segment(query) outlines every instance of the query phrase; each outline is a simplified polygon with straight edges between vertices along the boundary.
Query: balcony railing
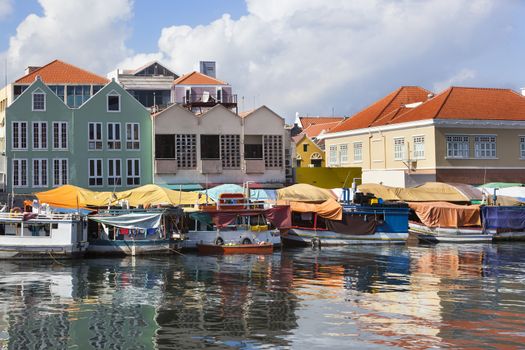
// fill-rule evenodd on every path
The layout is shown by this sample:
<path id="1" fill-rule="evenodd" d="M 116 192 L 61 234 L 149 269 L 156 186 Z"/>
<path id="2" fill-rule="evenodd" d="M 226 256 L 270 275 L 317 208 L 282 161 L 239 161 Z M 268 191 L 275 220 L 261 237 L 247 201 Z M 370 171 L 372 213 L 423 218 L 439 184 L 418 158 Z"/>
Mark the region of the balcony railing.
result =
<path id="1" fill-rule="evenodd" d="M 237 94 L 227 95 L 221 95 L 219 99 L 216 95 L 203 93 L 199 94 L 193 93 L 183 96 L 183 105 L 186 107 L 212 107 L 217 104 L 221 104 L 228 108 L 233 108 L 237 106 Z"/>

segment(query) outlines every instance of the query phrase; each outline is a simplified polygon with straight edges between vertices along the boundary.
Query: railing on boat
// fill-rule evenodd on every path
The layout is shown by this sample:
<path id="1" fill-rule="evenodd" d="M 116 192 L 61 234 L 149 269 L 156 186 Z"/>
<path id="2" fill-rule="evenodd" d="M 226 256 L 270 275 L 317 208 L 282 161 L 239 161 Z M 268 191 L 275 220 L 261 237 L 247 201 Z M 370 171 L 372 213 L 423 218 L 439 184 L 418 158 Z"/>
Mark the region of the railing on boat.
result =
<path id="1" fill-rule="evenodd" d="M 80 217 L 80 215 L 75 213 L 43 213 L 21 212 L 0 212 L 0 220 L 18 220 L 22 221 L 33 220 L 78 220 Z"/>

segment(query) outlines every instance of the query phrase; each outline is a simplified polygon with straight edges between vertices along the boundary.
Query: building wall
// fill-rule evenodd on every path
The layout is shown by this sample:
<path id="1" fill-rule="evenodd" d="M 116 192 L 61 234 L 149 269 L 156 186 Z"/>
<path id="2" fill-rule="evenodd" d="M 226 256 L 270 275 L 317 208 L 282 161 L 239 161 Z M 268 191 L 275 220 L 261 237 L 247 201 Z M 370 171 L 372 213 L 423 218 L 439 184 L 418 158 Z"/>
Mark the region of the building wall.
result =
<path id="1" fill-rule="evenodd" d="M 310 167 L 312 156 L 314 153 L 318 153 L 321 157 L 321 167 L 326 167 L 325 160 L 325 152 L 318 146 L 308 137 L 304 137 L 296 144 L 295 148 L 296 152 L 297 166 L 299 163 L 299 159 L 301 160 L 300 167 Z M 307 145 L 307 152 L 304 151 L 304 145 Z"/>
<path id="2" fill-rule="evenodd" d="M 354 179 L 360 179 L 362 176 L 360 167 L 340 167 L 338 168 L 296 168 L 296 182 L 310 184 L 318 187 L 327 188 L 335 188 L 350 187 Z"/>

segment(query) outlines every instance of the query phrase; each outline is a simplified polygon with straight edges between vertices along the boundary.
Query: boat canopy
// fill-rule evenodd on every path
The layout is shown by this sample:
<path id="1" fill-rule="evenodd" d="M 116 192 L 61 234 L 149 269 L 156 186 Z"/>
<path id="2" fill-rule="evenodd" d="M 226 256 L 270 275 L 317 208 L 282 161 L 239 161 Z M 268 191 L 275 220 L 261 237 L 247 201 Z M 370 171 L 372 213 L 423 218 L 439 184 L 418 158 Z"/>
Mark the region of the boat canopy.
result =
<path id="1" fill-rule="evenodd" d="M 160 225 L 163 212 L 155 212 L 153 213 L 131 213 L 119 215 L 101 216 L 102 215 L 88 216 L 88 219 L 93 221 L 112 226 L 120 228 L 131 229 L 142 229 L 146 230 L 152 228 L 157 229 Z"/>
<path id="2" fill-rule="evenodd" d="M 48 191 L 40 192 L 35 194 L 38 199 L 41 203 L 46 203 L 53 207 L 72 208 L 88 208 L 109 206 L 108 204 L 115 205 L 122 200 L 127 200 L 130 206 L 135 207 L 142 205 L 146 207 L 154 205 L 189 205 L 202 204 L 206 203 L 206 198 L 198 193 L 192 192 L 176 191 L 156 185 L 150 184 L 126 191 L 116 192 L 97 192 L 71 185 L 65 185 Z"/>
<path id="3" fill-rule="evenodd" d="M 481 189 L 486 188 L 498 188 L 515 187 L 523 186 L 523 184 L 519 183 L 499 182 L 490 182 L 492 183 L 487 183 L 477 187 Z"/>
<path id="4" fill-rule="evenodd" d="M 190 218 L 194 219 L 206 224 L 212 223 L 219 227 L 224 227 L 233 223 L 234 223 L 238 216 L 255 216 L 262 215 L 277 228 L 287 228 L 291 227 L 291 219 L 290 206 L 286 205 L 278 205 L 269 209 L 261 210 L 218 211 L 191 213 Z"/>
<path id="5" fill-rule="evenodd" d="M 363 184 L 358 186 L 359 191 L 366 193 L 372 193 L 378 198 L 385 200 L 395 200 L 411 202 L 434 202 L 438 201 L 451 202 L 468 202 L 473 199 L 477 199 L 481 198 L 481 193 L 474 191 L 466 185 L 457 185 L 435 182 L 427 182 L 426 184 L 411 188 L 401 188 L 385 186 L 378 184 Z"/>
<path id="6" fill-rule="evenodd" d="M 428 202 L 424 203 L 408 202 L 410 208 L 414 210 L 416 214 L 423 224 L 428 227 L 456 228 L 460 227 L 477 226 L 481 226 L 480 213 L 480 207 L 477 205 L 458 205 L 446 202 Z"/>
<path id="7" fill-rule="evenodd" d="M 279 200 L 301 202 L 323 202 L 332 199 L 336 200 L 337 198 L 335 194 L 332 191 L 307 184 L 296 184 L 291 186 L 290 186 L 277 190 L 277 199 Z"/>
<path id="8" fill-rule="evenodd" d="M 341 221 L 343 216 L 343 211 L 342 207 L 335 199 L 331 198 L 319 204 L 312 203 L 298 202 L 293 201 L 287 202 L 293 212 L 299 212 L 306 213 L 310 212 L 315 213 L 319 216 L 326 219 Z M 282 201 L 283 203 L 286 201 Z"/>

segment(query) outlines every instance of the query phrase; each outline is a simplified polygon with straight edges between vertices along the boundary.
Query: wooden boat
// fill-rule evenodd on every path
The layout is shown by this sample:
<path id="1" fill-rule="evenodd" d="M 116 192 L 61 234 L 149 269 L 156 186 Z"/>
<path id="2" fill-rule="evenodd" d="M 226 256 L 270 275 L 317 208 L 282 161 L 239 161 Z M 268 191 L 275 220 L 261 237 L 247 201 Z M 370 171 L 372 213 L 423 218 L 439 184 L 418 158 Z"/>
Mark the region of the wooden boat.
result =
<path id="1" fill-rule="evenodd" d="M 21 210 L 14 210 L 8 213 L 0 213 L 0 259 L 66 259 L 83 257 L 88 245 L 85 219 L 76 213 L 64 214 L 49 212 L 34 213 L 30 212 L 21 212 Z"/>
<path id="2" fill-rule="evenodd" d="M 434 227 L 428 227 L 421 223 L 410 221 L 409 224 L 409 232 L 417 237 L 420 242 L 425 243 L 487 243 L 492 242 L 495 231 L 493 230 L 486 230 L 481 227 L 462 227 L 456 228 Z"/>
<path id="3" fill-rule="evenodd" d="M 230 254 L 272 254 L 274 245 L 270 242 L 262 242 L 257 244 L 227 244 L 223 245 L 198 243 L 197 248 L 199 254 L 211 254 L 215 255 Z"/>

